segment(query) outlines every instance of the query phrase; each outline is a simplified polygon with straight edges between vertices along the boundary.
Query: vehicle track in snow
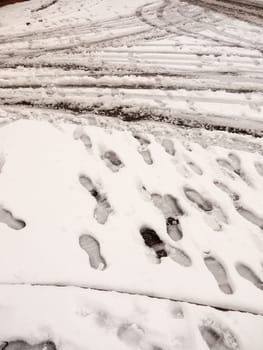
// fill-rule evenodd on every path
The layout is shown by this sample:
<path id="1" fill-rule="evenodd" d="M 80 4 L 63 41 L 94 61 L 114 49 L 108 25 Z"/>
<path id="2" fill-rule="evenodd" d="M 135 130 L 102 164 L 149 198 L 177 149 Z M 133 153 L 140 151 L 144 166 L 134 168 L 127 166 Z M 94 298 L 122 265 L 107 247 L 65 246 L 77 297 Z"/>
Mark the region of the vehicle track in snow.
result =
<path id="1" fill-rule="evenodd" d="M 43 108 L 66 109 L 76 111 L 94 111 L 98 114 L 114 116 L 132 121 L 141 117 L 184 125 L 200 125 L 212 130 L 219 128 L 243 133 L 247 129 L 249 134 L 260 134 L 262 130 L 260 116 L 263 110 L 263 53 L 263 28 L 243 21 L 235 21 L 232 17 L 220 13 L 223 5 L 234 12 L 255 16 L 255 9 L 260 10 L 256 15 L 259 19 L 263 3 L 253 2 L 248 5 L 240 1 L 227 2 L 211 0 L 198 2 L 174 0 L 164 0 L 144 5 L 138 8 L 133 14 L 111 18 L 103 22 L 80 23 L 73 26 L 65 25 L 0 36 L 0 102 L 2 106 L 25 105 L 34 108 Z"/>
<path id="2" fill-rule="evenodd" d="M 235 18 L 243 20 L 255 24 L 262 25 L 263 13 L 263 6 L 261 1 L 247 1 L 241 0 L 243 1 L 237 0 L 199 0 L 195 1 L 191 0 L 185 0 L 188 2 L 197 5 L 203 6 L 207 8 L 207 9 L 211 9 L 227 15 L 233 16 Z"/>

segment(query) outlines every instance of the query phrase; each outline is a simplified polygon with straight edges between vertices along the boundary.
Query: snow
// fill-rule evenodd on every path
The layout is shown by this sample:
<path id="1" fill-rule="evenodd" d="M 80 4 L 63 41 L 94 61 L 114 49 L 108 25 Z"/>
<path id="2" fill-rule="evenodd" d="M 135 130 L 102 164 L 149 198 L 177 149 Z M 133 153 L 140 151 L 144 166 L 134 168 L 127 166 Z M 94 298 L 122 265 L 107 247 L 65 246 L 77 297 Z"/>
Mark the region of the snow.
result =
<path id="1" fill-rule="evenodd" d="M 107 348 L 119 350 L 134 349 L 178 349 L 205 350 L 209 349 L 208 343 L 217 345 L 219 349 L 250 349 L 253 342 L 253 350 L 261 350 L 263 341 L 262 334 L 262 318 L 258 316 L 234 312 L 224 312 L 205 307 L 140 296 L 134 296 L 112 292 L 102 292 L 69 287 L 64 288 L 17 286 L 1 286 L 0 341 L 14 341 L 14 333 L 21 340 L 30 339 L 30 344 L 36 344 L 48 341 L 54 342 L 58 349 L 87 349 L 96 347 L 98 350 Z M 30 318 L 29 314 L 28 305 L 30 305 Z M 3 305 L 2 300 L 7 300 Z"/>
<path id="2" fill-rule="evenodd" d="M 50 285 L 54 284 L 91 287 L 106 290 L 125 291 L 134 294 L 142 294 L 262 314 L 263 296 L 260 283 L 263 277 L 262 262 L 263 239 L 262 234 L 262 198 L 260 190 L 263 180 L 254 164 L 262 163 L 262 155 L 211 146 L 204 148 L 198 144 L 189 142 L 186 150 L 183 143 L 173 138 L 169 139 L 175 150 L 175 155 L 168 154 L 162 144 L 165 138 L 154 138 L 151 134 L 135 135 L 128 131 L 104 130 L 96 126 L 79 127 L 61 122 L 54 126 L 47 122 L 35 121 L 19 121 L 2 127 L 0 131 L 0 147 L 4 160 L 0 178 L 1 204 L 4 210 L 10 211 L 15 219 L 25 222 L 25 227 L 16 230 L 6 222 L 1 223 L 0 235 L 2 244 L 0 278 L 3 283 L 12 284 L 22 283 Z M 158 257 L 159 247 L 146 245 L 140 232 L 144 226 L 155 231 L 168 256 Z M 215 258 L 223 266 L 226 276 L 218 285 L 216 279 L 206 266 L 206 258 Z M 176 199 L 182 212 L 176 213 L 171 199 L 166 210 L 162 213 L 162 204 L 155 206 L 154 194 L 161 196 L 169 195 Z M 174 241 L 169 235 L 168 216 L 179 220 L 182 232 L 182 239 Z M 241 276 L 236 267 L 240 263 L 251 269 L 250 280 Z M 92 248 L 82 248 L 79 240 L 82 235 L 90 235 L 98 244 L 92 242 L 82 243 Z M 219 284 L 230 284 L 233 294 L 225 293 Z M 220 184 L 240 198 L 232 197 L 220 188 Z M 101 263 L 96 263 L 97 255 L 107 266 L 101 271 Z M 115 154 L 115 161 L 111 154 Z"/>
<path id="3" fill-rule="evenodd" d="M 56 27 L 66 26 L 70 23 L 75 24 L 83 23 L 82 24 L 90 23 L 93 21 L 102 21 L 126 15 L 130 15 L 138 7 L 150 1 L 144 0 L 135 0 L 131 2 L 127 0 L 114 0 L 109 3 L 107 0 L 89 0 L 88 2 L 84 0 L 78 0 L 73 3 L 69 0 L 56 1 L 50 0 L 31 0 L 24 3 L 18 3 L 11 6 L 6 6 L 0 9 L 1 13 L 1 32 L 6 30 L 6 26 L 11 29 L 12 33 L 21 31 L 30 32 L 36 30 L 45 28 L 45 30 Z M 30 25 L 26 27 L 26 23 L 30 23 Z M 46 7 L 41 10 L 45 5 Z"/>
<path id="4" fill-rule="evenodd" d="M 118 110 L 128 110 L 129 117 L 135 118 L 138 110 L 154 119 L 159 119 L 163 116 L 173 123 L 177 123 L 180 118 L 187 124 L 191 122 L 207 124 L 212 124 L 216 127 L 250 129 L 257 133 L 261 133 L 262 97 L 262 27 L 257 22 L 258 17 L 248 18 L 248 22 L 232 18 L 217 12 L 177 0 L 151 3 L 140 0 L 131 2 L 123 1 L 100 2 L 79 0 L 73 4 L 67 0 L 61 0 L 42 10 L 38 9 L 49 4 L 48 2 L 33 1 L 0 8 L 2 26 L 0 30 L 1 59 L 0 76 L 0 102 L 6 105 L 30 105 L 34 107 L 64 108 L 82 111 L 102 111 L 106 113 L 114 113 Z M 243 10 L 253 12 L 250 8 L 245 6 Z M 15 26 L 10 21 L 10 17 L 14 18 Z M 235 14 L 242 17 L 242 11 Z"/>
<path id="5" fill-rule="evenodd" d="M 245 1 L 205 0 L 169 1 L 125 0 L 32 0 L 0 8 L 0 297 L 0 350 L 129 349 L 154 350 L 262 350 L 263 304 L 263 202 L 262 87 L 263 57 L 262 0 Z"/>

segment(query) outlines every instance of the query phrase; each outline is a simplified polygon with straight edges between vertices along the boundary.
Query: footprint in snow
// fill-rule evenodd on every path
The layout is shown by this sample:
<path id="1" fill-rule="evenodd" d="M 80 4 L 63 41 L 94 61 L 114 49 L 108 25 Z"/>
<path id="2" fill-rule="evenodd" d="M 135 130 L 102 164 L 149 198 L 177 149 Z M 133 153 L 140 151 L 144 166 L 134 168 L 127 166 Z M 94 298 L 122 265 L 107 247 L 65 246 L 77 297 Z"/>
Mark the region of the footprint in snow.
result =
<path id="1" fill-rule="evenodd" d="M 85 132 L 83 129 L 83 127 L 78 127 L 74 132 L 73 136 L 75 140 L 81 140 L 81 141 L 87 150 L 88 148 L 88 150 L 92 148 L 92 142 L 90 138 Z"/>
<path id="2" fill-rule="evenodd" d="M 90 266 L 94 269 L 100 270 L 104 270 L 106 267 L 106 263 L 100 252 L 100 245 L 98 241 L 93 237 L 92 236 L 87 234 L 84 234 L 79 237 L 79 244 L 82 249 L 88 254 L 89 258 Z"/>
<path id="3" fill-rule="evenodd" d="M 211 202 L 207 199 L 204 198 L 200 193 L 195 190 L 191 188 L 186 187 L 185 189 L 184 187 L 184 192 L 188 200 L 192 202 L 196 205 L 202 210 L 206 212 L 212 211 L 213 210 L 213 206 Z"/>
<path id="4" fill-rule="evenodd" d="M 240 196 L 229 188 L 228 186 L 223 183 L 219 181 L 216 180 L 213 182 L 215 186 L 216 186 L 222 191 L 226 193 L 232 200 L 233 201 L 238 201 L 240 198 Z"/>
<path id="5" fill-rule="evenodd" d="M 112 212 L 113 211 L 107 199 L 107 198 L 102 196 L 100 201 L 98 202 L 96 207 L 94 211 L 94 216 L 98 223 L 103 224 L 105 224 L 107 221 L 109 216 Z"/>
<path id="6" fill-rule="evenodd" d="M 209 349 L 210 350 L 235 350 L 239 349 L 237 341 L 232 334 L 225 334 L 226 332 L 222 330 L 216 329 L 214 327 L 207 325 L 200 325 L 199 328 L 201 334 L 207 345 Z"/>
<path id="7" fill-rule="evenodd" d="M 233 172 L 233 167 L 232 167 L 230 162 L 225 159 L 219 158 L 220 159 L 216 159 L 216 161 L 220 167 L 221 167 L 223 171 L 224 169 L 224 173 L 228 174 L 230 177 L 230 178 L 235 179 Z"/>
<path id="8" fill-rule="evenodd" d="M 186 267 L 190 267 L 192 264 L 191 258 L 181 249 L 173 247 L 168 247 L 167 250 L 168 256 L 174 261 L 182 266 Z"/>
<path id="9" fill-rule="evenodd" d="M 85 175 L 80 175 L 79 180 L 82 186 L 85 187 L 96 200 L 97 204 L 94 210 L 94 216 L 97 222 L 101 224 L 105 224 L 107 221 L 109 216 L 112 212 L 113 211 L 111 207 L 105 194 L 101 194 L 97 188 L 95 186 L 90 178 Z"/>
<path id="10" fill-rule="evenodd" d="M 217 163 L 222 167 L 226 169 L 229 173 L 229 174 L 233 179 L 233 173 L 237 175 L 245 182 L 249 185 L 251 185 L 251 184 L 245 172 L 242 168 L 240 158 L 234 153 L 232 152 L 228 154 L 228 160 L 224 159 L 217 159 Z"/>
<path id="11" fill-rule="evenodd" d="M 172 239 L 175 241 L 181 240 L 183 237 L 183 233 L 182 228 L 180 222 L 178 218 L 170 217 L 169 216 L 166 220 L 166 224 L 167 232 L 171 239 Z"/>
<path id="12" fill-rule="evenodd" d="M 11 211 L 8 210 L 4 208 L 0 207 L 0 222 L 5 224 L 11 228 L 16 230 L 20 230 L 24 228 L 26 225 L 26 223 L 22 220 L 14 217 Z"/>
<path id="13" fill-rule="evenodd" d="M 230 160 L 235 173 L 245 182 L 249 185 L 251 185 L 251 183 L 241 165 L 241 161 L 240 158 L 234 153 L 232 152 L 228 154 L 228 157 Z"/>
<path id="14" fill-rule="evenodd" d="M 166 221 L 167 232 L 170 237 L 175 241 L 182 239 L 183 235 L 182 229 L 179 218 L 180 216 L 184 215 L 184 211 L 183 210 L 179 204 L 178 200 L 171 195 L 166 195 L 162 196 L 158 194 L 153 194 L 152 193 L 151 198 L 155 206 L 162 211 Z"/>
<path id="15" fill-rule="evenodd" d="M 251 210 L 243 207 L 238 204 L 236 204 L 235 207 L 238 213 L 244 218 L 248 221 L 259 227 L 262 231 L 263 229 L 263 218 L 262 218 L 256 214 Z"/>
<path id="16" fill-rule="evenodd" d="M 146 138 L 138 134 L 133 134 L 133 136 L 140 144 L 141 145 L 149 145 L 151 142 Z"/>
<path id="17" fill-rule="evenodd" d="M 56 347 L 54 343 L 52 342 L 43 342 L 38 344 L 32 345 L 29 344 L 24 341 L 22 341 L 16 340 L 18 341 L 13 341 L 5 343 L 5 344 L 2 348 L 0 345 L 0 349 L 3 350 L 56 350 Z"/>
<path id="18" fill-rule="evenodd" d="M 182 250 L 178 248 L 172 247 L 164 244 L 164 242 L 162 241 L 154 230 L 148 227 L 145 226 L 140 229 L 140 233 L 144 241 L 145 245 L 154 251 L 155 255 L 158 260 L 158 262 L 161 262 L 161 258 L 169 256 L 172 260 L 181 265 L 187 267 L 191 266 L 192 264 L 191 258 Z"/>
<path id="19" fill-rule="evenodd" d="M 202 170 L 197 164 L 192 161 L 188 161 L 187 163 L 189 167 L 190 167 L 192 171 L 198 175 L 201 175 L 199 176 L 203 175 L 203 171 Z"/>
<path id="20" fill-rule="evenodd" d="M 246 265 L 242 263 L 238 263 L 236 266 L 236 269 L 240 276 L 241 276 L 252 283 L 258 288 L 261 290 L 263 290 L 263 281 L 261 280 L 260 279 L 252 269 Z"/>
<path id="21" fill-rule="evenodd" d="M 139 326 L 135 324 L 123 324 L 118 328 L 117 333 L 118 338 L 123 342 L 129 346 L 136 347 L 137 349 L 145 334 L 144 330 Z"/>
<path id="22" fill-rule="evenodd" d="M 141 136 L 142 135 L 134 134 L 134 138 L 139 142 L 140 146 L 138 147 L 138 151 L 141 155 L 146 164 L 151 165 L 153 164 L 153 160 L 149 149 L 148 148 L 151 142 L 146 138 Z"/>
<path id="23" fill-rule="evenodd" d="M 152 194 L 152 199 L 155 205 L 160 209 L 161 209 L 165 217 L 174 216 L 180 216 L 184 215 L 184 212 L 177 199 L 171 195 L 167 194 L 162 197 L 161 195 L 157 194 Z"/>
<path id="24" fill-rule="evenodd" d="M 146 246 L 153 250 L 158 260 L 160 261 L 160 259 L 167 256 L 167 253 L 165 249 L 165 245 L 163 241 L 162 241 L 154 230 L 148 227 L 145 226 L 140 229 L 140 233 L 143 239 Z"/>
<path id="25" fill-rule="evenodd" d="M 254 163 L 255 168 L 259 175 L 262 176 L 263 176 L 263 163 L 257 161 L 257 162 Z"/>
<path id="26" fill-rule="evenodd" d="M 153 164 L 153 161 L 150 150 L 145 146 L 139 146 L 138 149 L 138 151 L 141 155 L 146 164 L 151 165 Z"/>
<path id="27" fill-rule="evenodd" d="M 0 154 L 0 173 L 1 173 L 5 163 L 5 157 L 4 156 Z"/>
<path id="28" fill-rule="evenodd" d="M 177 319 L 183 319 L 184 317 L 184 313 L 182 307 L 178 304 L 175 303 L 172 308 L 171 311 L 172 316 Z"/>
<path id="29" fill-rule="evenodd" d="M 173 141 L 169 139 L 165 139 L 162 141 L 162 145 L 165 151 L 172 156 L 174 156 L 176 151 L 175 150 Z"/>
<path id="30" fill-rule="evenodd" d="M 213 350 L 218 348 L 218 344 L 223 342 L 223 338 L 222 335 L 217 332 L 212 328 L 207 326 L 200 326 L 199 328 L 202 336 L 210 350 Z"/>
<path id="31" fill-rule="evenodd" d="M 191 145 L 189 143 L 185 142 L 183 142 L 183 145 L 185 149 L 189 152 L 192 152 L 193 151 Z"/>
<path id="32" fill-rule="evenodd" d="M 86 134 L 82 134 L 80 137 L 80 139 L 84 145 L 86 149 L 91 149 L 92 147 L 92 143 L 90 137 Z"/>
<path id="33" fill-rule="evenodd" d="M 211 256 L 207 257 L 205 257 L 204 260 L 206 266 L 210 272 L 214 277 L 217 283 L 220 290 L 226 294 L 233 294 L 233 291 L 231 286 L 228 280 L 228 277 L 225 269 L 223 265 L 215 258 Z"/>
<path id="34" fill-rule="evenodd" d="M 105 162 L 108 168 L 112 170 L 114 172 L 118 172 L 124 165 L 118 156 L 114 151 L 108 151 L 103 154 L 102 158 Z"/>
<path id="35" fill-rule="evenodd" d="M 225 214 L 221 208 L 218 205 L 214 204 L 209 200 L 205 198 L 197 191 L 191 188 L 185 186 L 184 191 L 186 198 L 193 203 L 206 214 L 205 218 L 204 218 L 206 222 L 213 230 L 217 231 L 221 231 L 223 227 L 220 223 L 224 223 L 227 224 L 228 222 L 227 218 Z"/>
<path id="36" fill-rule="evenodd" d="M 84 175 L 81 175 L 79 178 L 79 180 L 82 186 L 85 187 L 96 200 L 99 201 L 101 196 L 100 195 L 98 191 L 94 185 L 91 179 L 88 177 Z"/>
<path id="37" fill-rule="evenodd" d="M 241 162 L 240 158 L 234 153 L 232 152 L 228 154 L 228 157 L 231 162 L 232 166 L 232 167 L 236 173 L 240 173 L 241 167 Z"/>
<path id="38" fill-rule="evenodd" d="M 100 327 L 107 329 L 111 328 L 113 320 L 112 319 L 111 315 L 104 311 L 100 310 L 96 313 L 95 320 L 95 321 L 98 325 Z"/>
<path id="39" fill-rule="evenodd" d="M 228 224 L 228 220 L 226 215 L 222 209 L 218 205 L 214 205 L 213 210 L 210 214 L 209 212 L 208 215 L 206 215 L 204 219 L 209 226 L 215 231 L 221 231 L 223 228 L 222 223 L 227 224 Z"/>

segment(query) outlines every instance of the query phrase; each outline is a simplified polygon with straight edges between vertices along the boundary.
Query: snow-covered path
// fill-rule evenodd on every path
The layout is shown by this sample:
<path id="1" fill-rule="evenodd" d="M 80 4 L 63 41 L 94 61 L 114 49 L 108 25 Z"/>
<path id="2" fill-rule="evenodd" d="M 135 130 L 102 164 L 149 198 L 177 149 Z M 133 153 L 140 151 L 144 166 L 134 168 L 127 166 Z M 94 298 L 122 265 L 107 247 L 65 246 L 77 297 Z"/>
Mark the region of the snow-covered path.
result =
<path id="1" fill-rule="evenodd" d="M 84 349 L 147 350 L 263 350 L 263 152 L 262 135 L 263 89 L 263 0 L 223 0 L 167 0 L 150 2 L 145 0 L 34 0 L 0 8 L 0 307 L 0 350 L 80 350 Z"/>
<path id="2" fill-rule="evenodd" d="M 179 138 L 158 135 L 154 137 L 147 133 L 111 130 L 110 133 L 96 126 L 80 127 L 59 123 L 58 129 L 46 122 L 20 121 L 0 129 L 0 148 L 3 154 L 0 187 L 2 207 L 0 212 L 1 230 L 1 256 L 0 281 L 4 283 L 20 283 L 92 287 L 104 290 L 113 290 L 185 301 L 222 308 L 263 314 L 262 256 L 263 246 L 262 228 L 263 224 L 262 208 L 263 164 L 261 155 L 234 149 L 230 150 L 204 142 L 203 146 Z M 194 287 L 199 284 L 197 294 Z"/>
<path id="3" fill-rule="evenodd" d="M 0 239 L 1 243 L 0 268 L 0 323 L 0 339 L 6 349 L 28 349 L 21 341 L 38 345 L 36 349 L 53 348 L 54 344 L 60 349 L 85 349 L 90 338 L 99 350 L 105 348 L 105 342 L 113 349 L 137 348 L 142 349 L 246 349 L 253 339 L 252 350 L 262 350 L 263 308 L 263 235 L 262 195 L 263 177 L 262 143 L 249 136 L 239 136 L 218 132 L 187 130 L 146 122 L 130 123 L 94 116 L 82 118 L 60 112 L 49 115 L 38 109 L 33 115 L 34 120 L 23 120 L 12 122 L 12 114 L 7 112 L 0 133 L 1 170 L 0 177 Z M 205 305 L 220 307 L 222 312 Z M 25 110 L 24 118 L 31 118 Z"/>

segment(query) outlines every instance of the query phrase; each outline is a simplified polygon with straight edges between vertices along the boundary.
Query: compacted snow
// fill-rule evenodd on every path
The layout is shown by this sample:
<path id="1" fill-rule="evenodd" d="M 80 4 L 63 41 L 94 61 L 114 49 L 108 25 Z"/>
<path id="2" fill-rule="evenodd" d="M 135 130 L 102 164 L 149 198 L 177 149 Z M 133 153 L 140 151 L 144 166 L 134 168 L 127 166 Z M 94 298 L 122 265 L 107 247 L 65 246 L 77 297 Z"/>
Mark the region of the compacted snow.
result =
<path id="1" fill-rule="evenodd" d="M 0 350 L 110 349 L 175 350 L 263 350 L 263 146 L 262 142 L 263 82 L 263 1 L 189 0 L 167 0 L 161 1 L 129 0 L 34 0 L 0 8 L 0 315 Z"/>

